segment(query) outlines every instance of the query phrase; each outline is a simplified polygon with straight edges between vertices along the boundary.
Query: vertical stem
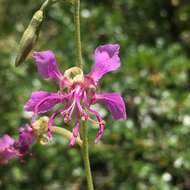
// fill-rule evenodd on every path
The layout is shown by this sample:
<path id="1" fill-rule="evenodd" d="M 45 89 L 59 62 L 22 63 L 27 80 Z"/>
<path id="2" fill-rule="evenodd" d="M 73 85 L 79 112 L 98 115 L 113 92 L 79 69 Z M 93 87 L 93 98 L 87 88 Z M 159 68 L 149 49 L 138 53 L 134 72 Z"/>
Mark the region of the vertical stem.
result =
<path id="1" fill-rule="evenodd" d="M 88 190 L 94 190 L 92 177 L 90 165 L 89 155 L 88 146 L 88 131 L 87 126 L 83 123 L 82 129 L 83 141 L 82 148 L 82 152 L 84 163 L 86 175 L 87 180 Z"/>
<path id="2" fill-rule="evenodd" d="M 88 145 L 88 134 L 87 127 L 84 122 L 82 126 L 82 134 L 83 138 L 82 151 L 83 158 L 85 169 L 86 176 L 87 180 L 88 190 L 94 190 L 92 176 L 91 172 L 89 156 Z M 82 70 L 83 68 L 81 48 L 81 44 L 80 27 L 80 0 L 75 0 L 75 27 L 76 51 L 77 64 Z"/>
<path id="3" fill-rule="evenodd" d="M 75 13 L 74 17 L 75 21 L 75 31 L 76 47 L 76 56 L 77 64 L 82 70 L 83 68 L 82 58 L 81 47 L 81 43 L 80 28 L 80 0 L 75 0 Z"/>

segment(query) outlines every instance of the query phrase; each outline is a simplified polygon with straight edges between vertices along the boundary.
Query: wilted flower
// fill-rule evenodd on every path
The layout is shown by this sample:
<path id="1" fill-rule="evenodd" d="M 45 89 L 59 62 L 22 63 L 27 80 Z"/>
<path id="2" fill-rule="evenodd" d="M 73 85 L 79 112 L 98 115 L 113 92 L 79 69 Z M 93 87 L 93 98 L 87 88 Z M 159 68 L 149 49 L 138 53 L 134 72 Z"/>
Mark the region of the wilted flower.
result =
<path id="1" fill-rule="evenodd" d="M 31 126 L 27 125 L 26 126 L 19 129 L 19 138 L 17 144 L 18 147 L 21 154 L 23 154 L 27 152 L 29 148 L 30 145 L 34 143 L 37 137 L 37 136 L 34 132 L 33 128 Z"/>
<path id="2" fill-rule="evenodd" d="M 72 145 L 74 145 L 79 132 L 79 115 L 82 120 L 89 121 L 99 125 L 99 131 L 96 139 L 96 143 L 99 141 L 103 134 L 105 126 L 105 122 L 102 118 L 100 113 L 91 108 L 91 105 L 98 103 L 102 104 L 110 111 L 112 116 L 114 120 L 122 119 L 126 119 L 126 113 L 125 104 L 123 99 L 119 93 L 97 93 L 96 90 L 97 84 L 99 80 L 105 74 L 111 71 L 118 69 L 120 65 L 119 50 L 119 45 L 115 44 L 109 44 L 100 46 L 95 50 L 95 63 L 92 68 L 91 72 L 85 75 L 81 69 L 77 67 L 73 67 L 65 71 L 64 74 L 60 71 L 56 62 L 53 52 L 49 50 L 40 52 L 34 52 L 33 56 L 37 63 L 38 71 L 44 79 L 52 79 L 56 81 L 59 85 L 60 91 L 56 93 L 43 91 L 39 91 L 33 92 L 30 98 L 25 106 L 25 110 L 34 112 L 34 116 L 37 113 L 44 113 L 48 111 L 55 105 L 59 103 L 63 104 L 63 107 L 54 112 L 51 116 L 48 123 L 48 134 L 51 139 L 52 131 L 52 125 L 56 116 L 60 114 L 63 116 L 65 124 L 71 121 L 73 111 L 74 112 L 75 118 L 75 126 L 73 132 L 73 136 L 70 143 Z M 96 120 L 92 119 L 92 115 L 96 116 Z"/>
<path id="3" fill-rule="evenodd" d="M 8 135 L 6 133 L 0 140 L 0 164 L 4 164 L 8 162 L 8 160 L 12 159 L 16 157 L 17 157 L 17 151 L 14 146 L 15 141 L 13 141 L 15 140 Z"/>
<path id="4" fill-rule="evenodd" d="M 18 140 L 14 140 L 13 138 L 6 134 L 1 138 L 0 139 L 0 164 L 5 164 L 10 160 L 16 158 L 20 158 L 24 156 L 24 155 L 28 153 L 29 146 L 34 143 L 37 136 L 36 135 L 33 131 L 33 129 L 31 126 L 27 125 L 26 126 L 19 129 L 19 136 Z"/>

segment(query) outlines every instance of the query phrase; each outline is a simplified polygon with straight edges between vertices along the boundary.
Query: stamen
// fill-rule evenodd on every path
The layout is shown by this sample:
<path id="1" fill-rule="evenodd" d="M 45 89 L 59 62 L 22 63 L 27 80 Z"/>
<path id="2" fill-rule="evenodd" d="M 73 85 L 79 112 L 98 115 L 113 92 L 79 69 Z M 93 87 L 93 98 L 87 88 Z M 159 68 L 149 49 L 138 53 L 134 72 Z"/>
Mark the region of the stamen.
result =
<path id="1" fill-rule="evenodd" d="M 95 120 L 89 117 L 88 120 L 92 122 L 94 124 L 98 124 L 100 123 Z"/>
<path id="2" fill-rule="evenodd" d="M 104 133 L 105 125 L 104 124 L 100 124 L 100 128 L 98 132 L 97 136 L 95 140 L 96 145 L 100 140 Z"/>
<path id="3" fill-rule="evenodd" d="M 69 109 L 68 107 L 67 109 L 62 111 L 61 114 L 64 118 L 64 122 L 67 123 L 71 120 L 71 117 L 75 107 L 76 101 L 75 103 L 75 99 L 70 106 L 69 105 Z"/>
<path id="4" fill-rule="evenodd" d="M 53 113 L 49 119 L 48 124 L 48 138 L 51 139 L 52 137 L 52 126 L 54 121 L 56 117 L 62 110 L 62 109 L 59 110 Z"/>
<path id="5" fill-rule="evenodd" d="M 89 111 L 90 112 L 94 114 L 95 114 L 96 117 L 98 121 L 99 126 L 99 130 L 96 138 L 95 143 L 98 143 L 102 136 L 103 136 L 105 127 L 105 122 L 101 117 L 99 113 L 92 109 L 91 109 L 88 105 L 87 108 Z"/>
<path id="6" fill-rule="evenodd" d="M 76 101 L 77 107 L 80 113 L 81 117 L 81 119 L 85 121 L 88 120 L 89 117 L 85 110 L 83 109 L 80 103 L 80 100 L 78 96 Z"/>
<path id="7" fill-rule="evenodd" d="M 73 131 L 73 135 L 70 142 L 70 146 L 73 146 L 75 144 L 76 140 L 77 136 L 78 138 L 79 128 L 78 114 L 78 110 L 76 108 L 75 115 L 75 126 Z"/>

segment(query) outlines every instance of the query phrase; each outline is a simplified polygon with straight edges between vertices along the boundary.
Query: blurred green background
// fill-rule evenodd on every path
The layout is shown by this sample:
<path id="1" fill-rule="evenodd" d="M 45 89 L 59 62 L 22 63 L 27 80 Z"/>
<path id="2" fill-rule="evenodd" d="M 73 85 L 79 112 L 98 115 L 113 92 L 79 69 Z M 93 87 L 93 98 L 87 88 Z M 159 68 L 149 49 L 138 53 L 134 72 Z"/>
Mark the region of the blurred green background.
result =
<path id="1" fill-rule="evenodd" d="M 97 132 L 97 126 L 89 126 L 89 133 L 91 145 L 90 154 L 93 176 L 96 190 L 190 190 L 190 95 L 190 2 L 186 0 L 99 0 L 82 0 L 81 7 L 81 25 L 84 66 L 86 74 L 93 63 L 93 52 L 98 45 L 106 43 L 119 43 L 121 47 L 121 57 L 122 63 L 121 67 L 117 72 L 106 75 L 101 81 L 100 85 L 102 91 L 120 91 L 124 97 L 127 105 L 128 119 L 124 121 L 112 121 L 110 115 L 101 106 L 100 111 L 104 114 L 107 126 L 101 145 L 97 147 L 92 146 Z M 23 111 L 23 106 L 33 90 L 59 90 L 54 82 L 42 80 L 36 71 L 36 67 L 30 55 L 24 65 L 18 68 L 13 67 L 19 40 L 24 30 L 28 24 L 33 14 L 40 7 L 41 1 L 31 0 L 0 0 L 0 129 L 0 134 L 8 133 L 16 137 L 18 127 L 29 121 L 30 115 Z M 67 140 L 56 135 L 51 145 L 34 145 L 32 149 L 33 157 L 27 157 L 23 163 L 16 160 L 5 166 L 0 166 L 0 189 L 5 190 L 86 190 L 86 184 L 81 156 L 79 148 L 70 148 Z M 73 8 L 71 4 L 59 4 L 54 5 L 47 15 L 46 20 L 43 24 L 36 50 L 45 50 L 50 49 L 54 51 L 58 61 L 63 70 L 75 65 L 75 48 L 74 39 Z M 57 119 L 56 124 L 63 125 L 62 120 Z M 70 129 L 74 126 L 66 126 Z"/>

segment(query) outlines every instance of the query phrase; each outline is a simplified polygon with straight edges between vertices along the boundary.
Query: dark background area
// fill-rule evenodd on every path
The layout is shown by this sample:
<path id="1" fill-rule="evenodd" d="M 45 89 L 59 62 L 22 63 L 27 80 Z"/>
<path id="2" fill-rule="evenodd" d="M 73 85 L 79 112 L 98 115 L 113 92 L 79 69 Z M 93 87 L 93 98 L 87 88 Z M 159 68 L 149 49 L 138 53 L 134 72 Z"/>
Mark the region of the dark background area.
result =
<path id="1" fill-rule="evenodd" d="M 116 72 L 107 75 L 100 81 L 101 91 L 116 91 L 121 92 L 127 103 L 128 120 L 124 121 L 113 121 L 108 113 L 100 106 L 99 111 L 104 114 L 107 123 L 104 138 L 99 146 L 94 146 L 94 141 L 98 128 L 89 124 L 90 154 L 93 176 L 96 190 L 190 190 L 190 98 L 190 2 L 186 0 L 116 0 L 90 0 L 92 1 L 82 0 L 81 5 L 81 26 L 84 67 L 85 73 L 89 72 L 93 61 L 94 50 L 98 45 L 108 43 L 117 43 L 121 45 L 121 51 L 120 55 L 122 63 L 121 68 Z M 33 90 L 45 90 L 54 91 L 59 90 L 54 82 L 42 80 L 38 74 L 34 62 L 30 55 L 21 68 L 15 68 L 14 63 L 19 41 L 34 12 L 39 8 L 41 1 L 29 0 L 0 0 L 0 134 L 8 133 L 16 137 L 18 128 L 30 120 L 30 115 L 23 111 L 23 106 Z M 40 145 L 34 145 L 31 150 L 33 155 L 22 162 L 15 160 L 4 166 L 0 166 L 0 189 L 5 190 L 86 190 L 85 176 L 79 148 L 70 148 L 67 140 L 55 135 L 52 144 L 44 146 Z M 43 24 L 39 39 L 35 50 L 45 50 L 50 49 L 54 51 L 60 66 L 64 70 L 75 65 L 75 54 L 73 12 L 72 4 L 65 3 L 57 3 L 49 10 L 46 20 Z M 61 117 L 56 123 L 62 125 Z"/>

